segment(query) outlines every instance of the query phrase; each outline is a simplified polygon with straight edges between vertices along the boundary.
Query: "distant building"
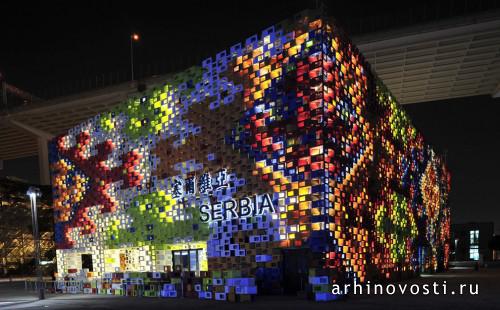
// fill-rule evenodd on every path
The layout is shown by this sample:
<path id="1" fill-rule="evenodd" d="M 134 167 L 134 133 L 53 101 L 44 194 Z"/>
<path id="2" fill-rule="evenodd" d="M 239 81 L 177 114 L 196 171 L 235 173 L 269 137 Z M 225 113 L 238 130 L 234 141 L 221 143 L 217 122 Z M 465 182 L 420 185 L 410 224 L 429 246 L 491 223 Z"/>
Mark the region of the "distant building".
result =
<path id="1" fill-rule="evenodd" d="M 30 184 L 11 179 L 0 178 L 0 277 L 15 275 L 30 275 L 34 274 L 35 263 L 35 251 L 32 228 L 31 208 L 26 192 Z M 45 186 L 41 186 L 42 196 L 38 204 L 38 216 L 40 235 L 41 257 L 41 261 L 50 261 L 54 260 L 55 250 L 53 228 L 53 220 L 51 204 L 51 198 L 50 188 Z M 43 271 L 49 274 L 53 265 L 47 264 Z"/>
<path id="2" fill-rule="evenodd" d="M 498 250 L 493 250 L 493 260 L 500 260 L 500 251 Z"/>
<path id="3" fill-rule="evenodd" d="M 493 260 L 493 252 L 488 245 L 494 234 L 494 222 L 468 222 L 470 223 L 451 224 L 452 244 L 452 259 L 456 261 L 489 261 Z"/>

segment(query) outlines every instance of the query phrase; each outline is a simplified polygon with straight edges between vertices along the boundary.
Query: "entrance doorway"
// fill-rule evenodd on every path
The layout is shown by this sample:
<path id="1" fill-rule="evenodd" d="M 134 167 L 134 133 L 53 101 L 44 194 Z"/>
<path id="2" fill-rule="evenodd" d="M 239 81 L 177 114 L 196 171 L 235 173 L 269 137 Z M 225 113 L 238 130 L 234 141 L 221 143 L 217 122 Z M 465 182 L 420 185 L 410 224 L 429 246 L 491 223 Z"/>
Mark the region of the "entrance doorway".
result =
<path id="1" fill-rule="evenodd" d="M 308 281 L 308 262 L 310 259 L 310 253 L 309 249 L 283 249 L 282 276 L 282 285 L 284 294 L 293 295 L 297 295 L 298 292 L 305 291 Z"/>
<path id="2" fill-rule="evenodd" d="M 89 272 L 93 272 L 92 254 L 83 254 L 81 255 L 82 265 L 82 269 L 88 269 Z"/>
<path id="3" fill-rule="evenodd" d="M 200 259 L 201 249 L 190 249 L 188 250 L 178 250 L 172 251 L 173 257 L 173 262 L 174 270 L 179 269 L 183 271 L 190 271 L 195 272 L 196 275 L 199 275 L 200 271 Z"/>

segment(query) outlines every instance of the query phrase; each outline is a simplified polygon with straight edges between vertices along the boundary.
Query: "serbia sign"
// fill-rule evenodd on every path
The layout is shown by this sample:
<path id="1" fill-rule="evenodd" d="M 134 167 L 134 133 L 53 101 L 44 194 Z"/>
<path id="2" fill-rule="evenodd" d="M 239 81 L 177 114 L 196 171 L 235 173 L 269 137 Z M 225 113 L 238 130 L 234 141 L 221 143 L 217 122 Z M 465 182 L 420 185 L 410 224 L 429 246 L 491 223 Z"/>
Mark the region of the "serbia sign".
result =
<path id="1" fill-rule="evenodd" d="M 223 202 L 218 202 L 210 205 L 204 204 L 200 206 L 200 220 L 203 222 L 229 220 L 237 218 L 257 216 L 267 213 L 274 213 L 276 211 L 271 198 L 269 194 L 262 195 L 255 195 L 251 197 L 244 197 L 237 200 L 233 199 L 230 199 Z"/>

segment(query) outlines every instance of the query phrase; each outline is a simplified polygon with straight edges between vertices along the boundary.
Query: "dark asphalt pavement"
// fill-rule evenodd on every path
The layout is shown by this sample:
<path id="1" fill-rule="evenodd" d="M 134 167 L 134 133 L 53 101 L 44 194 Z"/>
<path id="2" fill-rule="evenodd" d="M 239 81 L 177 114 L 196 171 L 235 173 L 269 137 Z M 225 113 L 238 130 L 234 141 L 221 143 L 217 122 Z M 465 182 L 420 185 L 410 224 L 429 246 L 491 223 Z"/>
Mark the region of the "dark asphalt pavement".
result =
<path id="1" fill-rule="evenodd" d="M 347 300 L 324 303 L 313 302 L 301 298 L 286 296 L 258 296 L 254 302 L 248 303 L 231 303 L 208 300 L 186 299 L 175 299 L 136 297 L 129 297 L 98 295 L 89 295 L 49 294 L 45 300 L 37 300 L 34 292 L 27 293 L 24 289 L 24 283 L 0 283 L 0 309 L 144 309 L 196 309 L 200 310 L 209 309 L 223 310 L 228 309 L 256 309 L 260 310 L 283 309 L 343 309 L 382 309 L 386 310 L 395 309 L 411 310 L 416 309 L 436 309 L 455 310 L 500 309 L 500 268 L 476 271 L 470 270 L 456 270 L 401 282 L 399 284 L 421 284 L 431 284 L 435 281 L 441 285 L 445 280 L 448 294 L 411 295 L 408 290 L 403 296 L 400 292 L 393 295 L 361 295 L 351 296 Z M 479 290 L 477 295 L 466 294 L 462 295 L 458 294 L 460 284 L 477 284 Z M 466 286 L 467 292 L 470 287 Z M 456 291 L 454 295 L 450 293 Z"/>

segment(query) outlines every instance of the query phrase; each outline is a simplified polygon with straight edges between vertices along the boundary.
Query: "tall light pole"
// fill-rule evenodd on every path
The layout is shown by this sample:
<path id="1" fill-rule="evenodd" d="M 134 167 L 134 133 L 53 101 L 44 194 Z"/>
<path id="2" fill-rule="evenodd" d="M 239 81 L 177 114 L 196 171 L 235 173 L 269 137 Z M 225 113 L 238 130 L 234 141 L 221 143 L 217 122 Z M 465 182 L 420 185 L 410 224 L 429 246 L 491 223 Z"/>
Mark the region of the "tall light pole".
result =
<path id="1" fill-rule="evenodd" d="M 138 34 L 136 33 L 132 33 L 130 37 L 130 52 L 131 70 L 131 81 L 134 81 L 134 56 L 133 52 L 134 42 L 140 41 L 139 40 L 140 38 Z"/>
<path id="2" fill-rule="evenodd" d="M 6 81 L 2 73 L 0 71 L 0 94 L 2 103 L 5 107 L 5 111 L 8 112 L 7 92 L 6 87 L 7 89 Z"/>
<path id="3" fill-rule="evenodd" d="M 40 239 L 38 226 L 37 207 L 37 197 L 41 197 L 41 192 L 39 188 L 33 187 L 29 187 L 27 194 L 29 196 L 31 204 L 32 223 L 33 229 L 33 236 L 35 244 L 35 256 L 36 254 L 35 260 L 37 276 L 37 286 L 39 299 L 45 299 L 44 292 L 43 282 L 42 277 L 42 271 L 40 265 L 41 256 L 40 251 Z"/>

